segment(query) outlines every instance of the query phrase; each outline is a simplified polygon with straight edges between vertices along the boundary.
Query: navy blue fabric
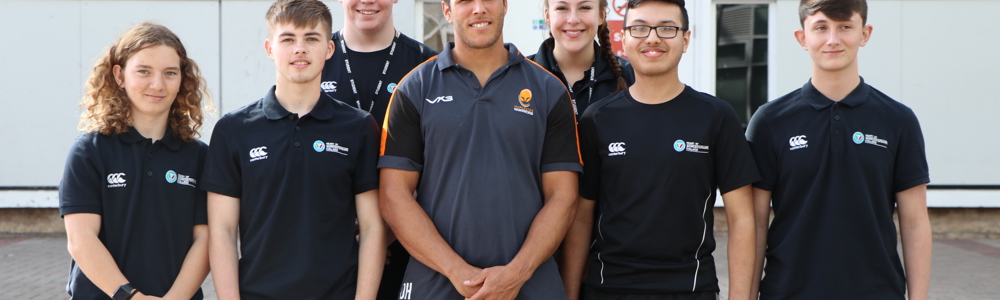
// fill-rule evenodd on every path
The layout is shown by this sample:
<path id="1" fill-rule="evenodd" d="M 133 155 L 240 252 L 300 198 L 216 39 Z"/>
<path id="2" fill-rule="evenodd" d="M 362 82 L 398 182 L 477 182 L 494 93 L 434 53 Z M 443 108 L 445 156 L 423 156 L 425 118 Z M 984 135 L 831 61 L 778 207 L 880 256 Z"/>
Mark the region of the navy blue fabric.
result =
<path id="1" fill-rule="evenodd" d="M 549 38 L 543 42 L 536 53 L 526 57 L 534 61 L 557 76 L 563 84 L 570 88 L 572 96 L 575 100 L 577 116 L 581 115 L 591 105 L 617 92 L 618 76 L 622 77 L 629 86 L 634 83 L 634 71 L 629 61 L 621 57 L 615 56 L 621 68 L 621 74 L 615 75 L 610 64 L 601 53 L 600 46 L 594 41 L 594 51 L 598 54 L 592 65 L 594 81 L 590 80 L 591 70 L 586 71 L 582 80 L 572 83 L 568 83 L 553 54 L 554 46 L 554 38 Z M 593 88 L 593 94 L 591 94 L 590 88 Z"/>

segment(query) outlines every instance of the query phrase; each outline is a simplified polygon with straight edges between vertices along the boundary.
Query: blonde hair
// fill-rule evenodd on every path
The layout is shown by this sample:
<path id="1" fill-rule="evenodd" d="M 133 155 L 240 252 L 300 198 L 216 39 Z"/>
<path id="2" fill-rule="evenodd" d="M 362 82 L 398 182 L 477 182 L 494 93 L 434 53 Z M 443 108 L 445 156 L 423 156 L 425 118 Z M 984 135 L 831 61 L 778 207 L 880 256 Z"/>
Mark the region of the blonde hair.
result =
<path id="1" fill-rule="evenodd" d="M 332 33 L 332 16 L 330 10 L 323 2 L 315 0 L 278 0 L 270 7 L 265 16 L 269 39 L 273 33 L 274 27 L 279 24 L 289 23 L 297 27 L 313 27 L 319 24 L 325 29 L 326 38 L 330 40 Z"/>
<path id="2" fill-rule="evenodd" d="M 185 49 L 177 36 L 164 26 L 147 22 L 143 22 L 133 27 L 108 48 L 95 64 L 85 86 L 86 92 L 80 103 L 82 114 L 78 129 L 87 132 L 97 131 L 105 135 L 121 134 L 127 132 L 132 124 L 131 103 L 124 89 L 119 86 L 114 76 L 113 69 L 116 65 L 123 68 L 130 57 L 144 49 L 156 46 L 165 45 L 175 49 L 180 59 L 182 81 L 176 98 L 170 108 L 168 123 L 175 137 L 187 142 L 197 139 L 200 135 L 198 131 L 203 124 L 203 100 L 207 100 L 204 108 L 210 112 L 214 107 L 206 83 L 196 63 L 187 57 Z"/>

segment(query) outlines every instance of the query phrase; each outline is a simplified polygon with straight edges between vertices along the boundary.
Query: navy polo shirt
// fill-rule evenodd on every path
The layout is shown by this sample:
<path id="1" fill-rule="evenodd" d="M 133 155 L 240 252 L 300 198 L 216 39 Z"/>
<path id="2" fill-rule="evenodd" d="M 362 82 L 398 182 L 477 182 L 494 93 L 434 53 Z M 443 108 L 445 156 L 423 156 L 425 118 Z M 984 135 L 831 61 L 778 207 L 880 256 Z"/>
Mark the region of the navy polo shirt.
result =
<path id="1" fill-rule="evenodd" d="M 331 35 L 336 47 L 334 55 L 327 60 L 323 70 L 321 87 L 324 93 L 351 106 L 358 106 L 347 69 L 351 69 L 355 80 L 353 88 L 357 88 L 362 110 L 369 111 L 379 126 L 383 123 L 389 100 L 395 88 L 402 78 L 416 66 L 437 54 L 437 52 L 423 44 L 403 34 L 399 34 L 395 49 L 388 48 L 372 52 L 357 52 L 351 49 L 347 49 L 350 66 L 346 65 L 345 55 L 340 42 L 342 35 L 339 31 Z M 392 52 L 392 58 L 380 87 L 378 83 L 390 52 Z M 374 97 L 375 103 L 371 103 Z"/>
<path id="2" fill-rule="evenodd" d="M 585 284 L 603 291 L 630 293 L 679 293 L 719 291 L 712 253 L 716 246 L 713 229 L 714 215 L 711 207 L 715 202 L 717 189 L 723 194 L 758 181 L 759 176 L 736 113 L 726 102 L 686 86 L 682 93 L 669 101 L 658 104 L 646 104 L 636 101 L 626 89 L 591 106 L 580 120 L 581 149 L 585 166 L 580 185 L 581 197 L 597 201 L 592 245 Z"/>
<path id="3" fill-rule="evenodd" d="M 610 64 L 606 59 L 596 41 L 592 45 L 597 55 L 590 69 L 585 72 L 582 79 L 574 83 L 568 83 L 554 56 L 554 38 L 550 37 L 542 43 L 537 52 L 527 58 L 534 61 L 557 76 L 570 90 L 577 115 L 582 115 L 590 105 L 617 92 L 618 77 L 621 76 L 630 87 L 634 82 L 634 71 L 628 60 L 615 56 L 622 70 L 620 75 L 614 74 Z"/>
<path id="4" fill-rule="evenodd" d="M 101 215 L 101 227 L 98 237 L 114 259 L 119 269 L 135 288 L 147 295 L 163 296 L 171 287 L 193 242 L 193 226 L 207 223 L 206 193 L 198 189 L 207 148 L 201 141 L 184 142 L 175 137 L 169 127 L 163 138 L 155 142 L 142 136 L 132 127 L 128 132 L 116 135 L 104 135 L 97 132 L 86 133 L 77 138 L 70 150 L 59 190 L 60 214 L 90 213 Z M 111 299 L 91 282 L 74 261 L 71 265 L 67 291 L 75 299 Z M 202 299 L 203 295 L 200 289 L 191 299 Z"/>
<path id="5" fill-rule="evenodd" d="M 862 81 L 843 101 L 835 102 L 823 95 L 810 83 L 760 107 L 749 123 L 747 136 L 763 179 L 754 186 L 771 192 L 774 217 L 768 230 L 765 269 L 760 288 L 762 299 L 904 299 L 905 283 L 903 268 L 897 253 L 897 234 L 893 219 L 897 193 L 929 182 L 924 142 L 918 121 L 911 109 L 866 84 Z"/>
<path id="6" fill-rule="evenodd" d="M 507 64 L 495 71 L 483 87 L 472 72 L 453 61 L 451 44 L 442 54 L 414 69 L 399 86 L 393 96 L 383 134 L 383 153 L 378 167 L 420 172 L 417 200 L 446 242 L 469 264 L 482 268 L 508 264 L 521 248 L 532 222 L 544 203 L 541 174 L 552 171 L 581 171 L 574 117 L 567 91 L 559 80 L 539 66 L 524 58 L 512 44 L 505 45 L 509 51 Z M 462 299 L 448 279 L 415 259 L 411 259 L 404 277 L 401 294 L 413 299 Z M 550 258 L 540 266 L 522 288 L 517 299 L 565 299 L 565 293 L 554 261 Z"/>
<path id="7" fill-rule="evenodd" d="M 222 117 L 216 125 L 212 138 L 202 187 L 208 191 L 240 199 L 239 226 L 241 257 L 239 263 L 240 292 L 243 299 L 353 299 L 356 287 L 358 247 L 353 228 L 356 217 L 355 195 L 377 188 L 378 128 L 370 115 L 340 102 L 321 97 L 311 112 L 301 117 L 284 109 L 277 100 L 272 87 L 265 97 Z"/>

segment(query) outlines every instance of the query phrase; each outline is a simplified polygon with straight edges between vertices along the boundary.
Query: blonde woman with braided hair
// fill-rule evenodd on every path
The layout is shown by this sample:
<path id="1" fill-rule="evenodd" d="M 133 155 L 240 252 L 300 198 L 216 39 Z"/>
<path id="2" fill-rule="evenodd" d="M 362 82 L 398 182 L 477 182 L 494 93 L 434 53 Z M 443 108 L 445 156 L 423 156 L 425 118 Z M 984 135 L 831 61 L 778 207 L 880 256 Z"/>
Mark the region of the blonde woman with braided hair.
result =
<path id="1" fill-rule="evenodd" d="M 189 58 L 178 37 L 164 26 L 142 22 L 129 30 L 99 58 L 87 83 L 85 96 L 80 103 L 83 110 L 79 129 L 85 132 L 75 142 L 69 154 L 59 191 L 60 213 L 65 221 L 69 251 L 73 259 L 67 289 L 72 299 L 203 299 L 200 287 L 209 270 L 206 192 L 197 189 L 207 148 L 198 138 L 204 105 L 211 108 L 209 93 L 196 63 Z"/>

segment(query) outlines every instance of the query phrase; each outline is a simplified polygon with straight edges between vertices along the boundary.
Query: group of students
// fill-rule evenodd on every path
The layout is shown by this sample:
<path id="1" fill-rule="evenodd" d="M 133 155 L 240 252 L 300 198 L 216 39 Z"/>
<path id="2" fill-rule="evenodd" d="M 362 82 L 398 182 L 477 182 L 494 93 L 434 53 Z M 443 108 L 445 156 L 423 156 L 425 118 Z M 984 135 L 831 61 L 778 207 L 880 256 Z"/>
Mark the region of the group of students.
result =
<path id="1" fill-rule="evenodd" d="M 67 290 L 72 299 L 203 299 L 200 286 L 211 268 L 218 299 L 717 299 L 719 290 L 714 261 L 713 205 L 718 191 L 724 201 L 728 226 L 729 299 L 926 299 L 930 268 L 930 228 L 926 208 L 927 165 L 921 131 L 913 111 L 863 82 L 858 72 L 857 52 L 871 37 L 865 0 L 801 0 L 796 39 L 812 58 L 812 76 L 803 87 L 760 107 L 745 130 L 729 104 L 680 82 L 677 66 L 693 35 L 683 0 L 630 0 L 626 5 L 622 45 L 629 60 L 613 55 L 607 22 L 608 0 L 542 0 L 551 36 L 528 58 L 501 38 L 507 0 L 446 0 L 440 5 L 456 37 L 440 54 L 394 29 L 391 0 L 344 0 L 344 27 L 333 33 L 329 7 L 315 0 L 279 0 L 265 13 L 268 35 L 263 48 L 276 67 L 276 84 L 259 100 L 226 114 L 216 123 L 209 146 L 197 140 L 204 109 L 211 107 L 205 82 L 177 36 L 161 25 L 142 23 L 128 31 L 100 57 L 86 85 L 80 135 L 69 153 L 59 196 L 72 262 Z M 894 212 L 898 213 L 905 266 L 898 257 Z"/>

